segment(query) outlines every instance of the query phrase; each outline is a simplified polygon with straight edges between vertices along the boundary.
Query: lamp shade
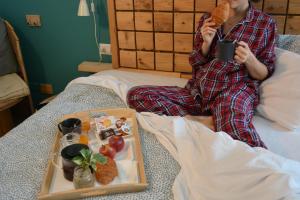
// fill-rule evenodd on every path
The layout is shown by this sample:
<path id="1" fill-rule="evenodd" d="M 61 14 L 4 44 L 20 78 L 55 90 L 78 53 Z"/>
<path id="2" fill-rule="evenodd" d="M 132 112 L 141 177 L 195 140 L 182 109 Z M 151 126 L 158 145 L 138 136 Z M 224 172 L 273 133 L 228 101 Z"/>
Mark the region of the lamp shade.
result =
<path id="1" fill-rule="evenodd" d="M 89 9 L 87 3 L 87 1 L 85 0 L 80 0 L 78 11 L 78 14 L 76 15 L 81 16 L 90 16 Z"/>

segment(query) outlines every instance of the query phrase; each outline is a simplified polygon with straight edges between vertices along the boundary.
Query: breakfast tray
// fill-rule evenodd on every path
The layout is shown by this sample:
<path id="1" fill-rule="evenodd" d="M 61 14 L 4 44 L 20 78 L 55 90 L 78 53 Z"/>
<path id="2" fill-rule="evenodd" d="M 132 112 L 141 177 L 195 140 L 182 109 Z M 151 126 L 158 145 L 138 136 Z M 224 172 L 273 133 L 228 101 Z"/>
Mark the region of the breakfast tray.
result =
<path id="1" fill-rule="evenodd" d="M 62 120 L 73 117 L 78 118 L 82 121 L 92 120 L 90 115 L 95 115 L 103 113 L 109 116 L 114 116 L 119 118 L 123 117 L 132 119 L 131 123 L 131 128 L 133 145 L 132 152 L 133 152 L 136 165 L 136 171 L 137 177 L 135 182 L 109 184 L 107 185 L 102 185 L 98 184 L 93 187 L 89 188 L 84 188 L 80 189 L 70 188 L 73 183 L 64 179 L 62 176 L 61 170 L 56 167 L 54 163 L 58 163 L 61 159 L 60 154 L 60 139 L 62 136 L 59 130 L 56 134 L 55 138 L 50 155 L 50 156 L 42 184 L 41 189 L 38 195 L 38 199 L 43 200 L 48 200 L 53 199 L 57 200 L 64 199 L 74 199 L 115 193 L 130 192 L 135 192 L 144 190 L 148 186 L 145 174 L 143 158 L 139 134 L 137 124 L 136 117 L 136 113 L 134 110 L 125 108 L 123 109 L 117 108 L 119 109 L 109 109 L 105 110 L 101 109 L 91 110 L 70 114 L 63 116 Z M 55 190 L 55 184 L 60 184 L 64 186 L 68 186 L 68 189 L 63 189 L 59 191 Z M 56 183 L 60 181 L 62 183 Z M 65 184 L 64 181 L 68 181 Z"/>

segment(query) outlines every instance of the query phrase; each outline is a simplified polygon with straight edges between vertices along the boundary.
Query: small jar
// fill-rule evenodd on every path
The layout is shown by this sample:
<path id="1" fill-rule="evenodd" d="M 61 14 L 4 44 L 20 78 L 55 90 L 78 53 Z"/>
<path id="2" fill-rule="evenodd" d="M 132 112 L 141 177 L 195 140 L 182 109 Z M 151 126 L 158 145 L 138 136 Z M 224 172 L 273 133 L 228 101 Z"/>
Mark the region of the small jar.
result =
<path id="1" fill-rule="evenodd" d="M 77 166 L 74 171 L 73 182 L 75 189 L 91 187 L 93 187 L 95 183 L 95 179 L 94 175 L 91 171 L 90 168 L 84 168 Z"/>
<path id="2" fill-rule="evenodd" d="M 62 149 L 70 145 L 79 143 L 80 137 L 81 136 L 77 133 L 73 132 L 69 133 L 68 133 L 63 136 L 60 140 L 61 146 L 60 144 L 61 148 Z"/>

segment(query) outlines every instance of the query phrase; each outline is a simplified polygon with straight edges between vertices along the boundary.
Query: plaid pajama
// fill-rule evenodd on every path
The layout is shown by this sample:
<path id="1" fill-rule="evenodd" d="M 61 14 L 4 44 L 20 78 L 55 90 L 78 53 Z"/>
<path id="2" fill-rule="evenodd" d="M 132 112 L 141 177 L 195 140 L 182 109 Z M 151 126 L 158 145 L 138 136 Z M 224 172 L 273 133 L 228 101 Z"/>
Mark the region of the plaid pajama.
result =
<path id="1" fill-rule="evenodd" d="M 252 146 L 265 147 L 254 127 L 252 121 L 254 111 L 259 101 L 258 89 L 260 81 L 253 79 L 249 74 L 244 64 L 239 64 L 234 61 L 224 62 L 216 59 L 216 42 L 220 38 L 231 40 L 243 41 L 247 43 L 251 50 L 258 60 L 267 66 L 268 74 L 268 78 L 274 71 L 275 54 L 274 50 L 276 38 L 276 25 L 273 19 L 269 16 L 254 8 L 250 4 L 246 17 L 242 20 L 225 36 L 222 29 L 218 29 L 207 57 L 204 57 L 201 53 L 201 48 L 203 41 L 200 29 L 204 21 L 210 15 L 203 15 L 199 22 L 198 28 L 196 33 L 193 51 L 190 55 L 189 60 L 192 67 L 192 79 L 189 80 L 185 88 L 156 86 L 144 86 L 131 89 L 128 94 L 128 103 L 130 107 L 135 108 L 138 112 L 145 111 L 154 112 L 160 114 L 185 116 L 186 114 L 199 115 L 210 112 L 213 116 L 216 130 L 228 133 L 232 138 L 243 141 Z"/>
<path id="2" fill-rule="evenodd" d="M 174 86 L 140 86 L 132 88 L 128 93 L 127 96 L 127 101 L 130 107 L 135 108 L 139 112 L 147 111 L 148 112 L 153 112 L 161 115 L 164 114 L 170 116 L 184 116 L 188 114 L 195 115 L 201 115 L 201 110 L 200 101 L 198 101 L 191 95 L 189 90 L 182 88 Z"/>

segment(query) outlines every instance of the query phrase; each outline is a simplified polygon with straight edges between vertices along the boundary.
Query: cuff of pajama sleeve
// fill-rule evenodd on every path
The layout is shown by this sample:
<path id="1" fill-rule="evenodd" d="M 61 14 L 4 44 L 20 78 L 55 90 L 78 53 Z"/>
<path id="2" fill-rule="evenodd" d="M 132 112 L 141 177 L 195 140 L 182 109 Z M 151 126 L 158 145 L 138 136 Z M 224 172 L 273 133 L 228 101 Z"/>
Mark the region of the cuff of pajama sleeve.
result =
<path id="1" fill-rule="evenodd" d="M 208 62 L 208 58 L 204 56 L 203 55 L 201 52 L 202 51 L 193 50 L 190 55 L 189 57 L 189 61 L 191 65 L 191 66 L 200 65 Z"/>
<path id="2" fill-rule="evenodd" d="M 267 69 L 268 73 L 266 78 L 265 79 L 269 78 L 270 77 L 271 77 L 275 70 L 275 64 L 269 64 L 268 66 L 267 64 Z"/>

